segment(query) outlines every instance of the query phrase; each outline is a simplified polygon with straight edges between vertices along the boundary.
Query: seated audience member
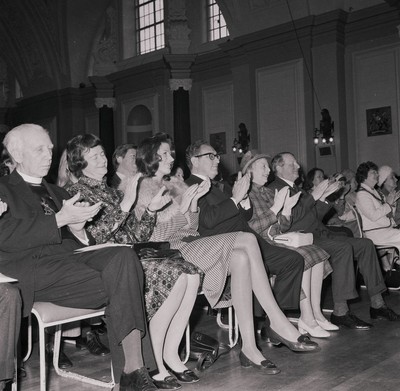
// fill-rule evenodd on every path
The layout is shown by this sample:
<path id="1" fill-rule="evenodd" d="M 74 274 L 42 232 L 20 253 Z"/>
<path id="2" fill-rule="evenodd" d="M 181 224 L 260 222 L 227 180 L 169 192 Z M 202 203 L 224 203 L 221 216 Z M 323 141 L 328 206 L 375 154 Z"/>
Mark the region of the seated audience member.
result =
<path id="1" fill-rule="evenodd" d="M 346 236 L 353 237 L 353 232 L 342 224 L 326 224 L 334 215 L 343 215 L 345 208 L 345 200 L 344 202 L 345 193 L 348 189 L 345 184 L 346 180 L 344 176 L 339 173 L 328 178 L 330 184 L 329 189 L 330 187 L 331 194 L 327 196 L 325 201 L 331 205 L 331 206 L 322 218 L 322 222 L 327 225 L 327 228 L 337 234 L 342 234 Z M 303 189 L 309 193 L 313 192 L 315 188 L 327 178 L 323 170 L 319 168 L 313 168 L 307 173 L 305 183 L 304 181 Z"/>
<path id="2" fill-rule="evenodd" d="M 0 164 L 0 177 L 2 176 L 9 175 L 15 168 L 15 162 L 13 161 L 6 148 L 3 147 L 0 158 L 1 163 Z"/>
<path id="3" fill-rule="evenodd" d="M 271 194 L 272 190 L 268 189 L 264 186 L 267 182 L 270 171 L 268 160 L 269 156 L 250 150 L 243 156 L 240 166 L 243 175 L 250 172 L 252 181 L 249 195 L 253 208 L 253 215 L 249 222 L 250 227 L 264 238 L 267 242 L 274 244 L 272 237 L 282 232 L 290 223 L 292 209 L 298 201 L 300 193 L 289 197 L 289 186 L 285 187 L 275 194 Z M 329 254 L 315 245 L 308 245 L 292 249 L 303 256 L 305 264 L 302 281 L 302 290 L 304 294 L 300 301 L 301 315 L 298 322 L 299 332 L 308 333 L 313 337 L 325 338 L 330 336 L 328 330 L 338 330 L 337 326 L 329 322 L 321 312 L 321 291 L 323 278 L 333 271 L 328 261 Z"/>
<path id="4" fill-rule="evenodd" d="M 140 219 L 153 197 L 165 186 L 172 198 L 171 204 L 157 214 L 157 222 L 150 240 L 160 241 L 169 240 L 172 248 L 179 249 L 186 259 L 203 270 L 205 274 L 202 286 L 203 293 L 213 308 L 222 308 L 234 304 L 243 343 L 239 358 L 243 367 L 253 367 L 261 370 L 268 374 L 275 374 L 280 372 L 275 365 L 263 356 L 256 347 L 252 311 L 252 290 L 270 318 L 271 324 L 270 332 L 271 338 L 276 344 L 283 343 L 294 351 L 304 352 L 318 350 L 318 345 L 305 336 L 301 336 L 298 331 L 287 319 L 279 308 L 273 296 L 254 235 L 242 232 L 236 232 L 206 237 L 198 236 L 199 201 L 209 190 L 210 184 L 209 179 L 189 187 L 181 182 L 171 182 L 166 179 L 170 174 L 173 161 L 170 139 L 164 134 L 158 134 L 142 141 L 138 148 L 137 161 L 138 170 L 145 176 L 139 187 L 139 193 L 135 212 Z M 230 292 L 226 290 L 229 274 L 231 279 Z"/>
<path id="5" fill-rule="evenodd" d="M 163 189 L 152 199 L 140 222 L 136 220 L 135 215 L 130 211 L 136 199 L 136 189 L 140 174 L 126 179 L 125 195 L 120 190 L 109 187 L 106 183 L 107 161 L 103 147 L 99 138 L 92 134 L 77 135 L 67 143 L 69 169 L 78 178 L 78 182 L 66 188 L 72 196 L 79 193 L 84 201 L 94 204 L 101 202 L 103 208 L 91 221 L 86 224 L 86 228 L 99 245 L 106 242 L 131 243 L 148 240 L 152 233 L 156 218 L 156 211 L 164 207 L 171 200 L 168 195 L 162 195 Z M 179 345 L 187 325 L 196 298 L 200 281 L 198 268 L 182 259 L 171 259 L 165 258 L 146 259 L 142 262 L 145 284 L 145 301 L 147 317 L 153 349 L 159 373 L 153 378 L 157 388 L 170 389 L 177 389 L 182 386 L 171 376 L 163 362 L 163 359 L 172 372 L 183 382 L 193 382 L 199 380 L 181 361 L 178 353 Z"/>
<path id="6" fill-rule="evenodd" d="M 276 276 L 273 290 L 279 306 L 282 310 L 298 309 L 302 276 L 304 265 L 304 261 L 301 255 L 292 250 L 272 245 L 268 243 L 250 227 L 248 223 L 253 213 L 252 206 L 247 195 L 250 183 L 250 174 L 242 176 L 240 171 L 232 189 L 226 183 L 223 190 L 220 189 L 220 183 L 212 183 L 210 191 L 205 196 L 199 200 L 200 211 L 199 216 L 199 232 L 201 236 L 207 236 L 230 233 L 238 231 L 252 233 L 257 239 L 265 267 L 270 273 Z M 186 151 L 187 164 L 191 171 L 191 175 L 186 181 L 187 185 L 200 184 L 204 181 L 213 180 L 217 176 L 220 157 L 212 146 L 205 141 L 199 140 L 189 146 Z M 254 314 L 258 317 L 262 316 L 262 310 L 256 302 Z"/>
<path id="7" fill-rule="evenodd" d="M 64 329 L 62 334 L 63 338 L 69 339 L 74 338 L 78 349 L 87 349 L 92 354 L 98 356 L 103 356 L 108 355 L 110 351 L 101 341 L 97 331 L 101 328 L 96 326 L 102 325 L 102 321 L 101 318 L 96 318 L 88 320 L 92 327 L 87 332 L 85 327 L 84 337 L 81 336 L 81 331 L 80 322 L 75 322 L 68 325 L 68 328 Z M 57 186 L 65 188 L 77 182 L 78 180 L 71 172 L 68 167 L 67 158 L 67 151 L 64 149 L 60 158 L 57 178 L 56 182 Z M 59 364 L 61 368 L 67 368 L 73 365 L 70 359 L 65 354 L 62 346 L 61 349 L 60 360 Z M 50 355 L 52 354 L 52 346 L 49 344 Z"/>
<path id="8" fill-rule="evenodd" d="M 124 391 L 152 390 L 156 389 L 143 363 L 142 355 L 141 340 L 146 331 L 146 322 L 143 300 L 143 272 L 139 261 L 134 251 L 127 247 L 105 249 L 80 253 L 74 251 L 92 242 L 84 229 L 85 223 L 96 215 L 101 207 L 101 203 L 90 205 L 79 201 L 79 194 L 71 198 L 67 192 L 59 187 L 49 184 L 43 179 L 47 174 L 51 165 L 53 145 L 47 132 L 41 126 L 34 124 L 24 124 L 10 130 L 5 137 L 4 144 L 16 163 L 16 170 L 10 175 L 0 179 L 0 198 L 8 204 L 8 210 L 0 220 L 0 250 L 1 268 L 4 273 L 19 280 L 15 285 L 20 289 L 23 303 L 24 316 L 29 315 L 34 301 L 46 301 L 63 306 L 79 308 L 98 308 L 106 305 L 107 326 L 114 372 L 117 384 L 116 389 Z"/>
<path id="9" fill-rule="evenodd" d="M 19 336 L 21 317 L 21 300 L 18 288 L 10 283 L 0 283 L 0 367 L 0 390 L 3 390 L 8 382 L 12 381 L 15 377 L 15 361 L 17 358 L 17 347 Z M 0 216 L 7 211 L 7 203 L 0 201 Z M 0 262 L 0 272 L 3 272 L 1 261 Z"/>
<path id="10" fill-rule="evenodd" d="M 382 193 L 387 197 L 391 194 L 399 194 L 398 185 L 398 180 L 395 173 L 391 167 L 387 166 L 380 166 L 378 172 L 379 177 L 378 181 L 378 185 Z M 393 206 L 393 218 L 397 227 L 400 225 L 400 203 L 399 198 Z"/>
<path id="11" fill-rule="evenodd" d="M 362 220 L 362 225 L 365 236 L 373 241 L 375 245 L 395 246 L 400 252 L 400 232 L 396 227 L 393 217 L 394 211 L 397 201 L 400 197 L 400 193 L 393 190 L 385 196 L 377 186 L 379 180 L 378 168 L 375 163 L 369 161 L 360 164 L 356 173 L 356 179 L 359 184 L 359 188 L 357 192 L 356 202 L 356 206 Z"/>
<path id="12" fill-rule="evenodd" d="M 60 158 L 58 170 L 57 180 L 56 182 L 57 186 L 65 188 L 77 182 L 78 180 L 70 171 L 68 167 L 67 158 L 67 153 L 66 149 L 64 149 Z"/>
<path id="13" fill-rule="evenodd" d="M 129 178 L 133 177 L 137 172 L 136 161 L 136 153 L 137 147 L 132 144 L 122 144 L 116 148 L 113 154 L 112 158 L 112 162 L 115 172 L 109 179 L 108 183 L 110 187 L 119 188 L 123 180 Z"/>
<path id="14" fill-rule="evenodd" d="M 19 336 L 21 317 L 21 300 L 18 288 L 12 284 L 8 283 L 0 283 L 0 358 L 0 390 L 4 389 L 7 383 L 12 381 L 15 377 L 15 361 L 17 358 L 17 347 Z M 0 263 L 0 271 L 2 270 Z"/>
<path id="15" fill-rule="evenodd" d="M 290 153 L 285 152 L 277 155 L 272 159 L 271 167 L 275 175 L 275 180 L 267 186 L 274 191 L 289 186 L 291 196 L 301 191 L 299 202 L 292 208 L 292 218 L 289 231 L 301 231 L 313 233 L 314 244 L 322 248 L 331 255 L 330 259 L 333 270 L 332 277 L 332 287 L 334 306 L 331 322 L 339 326 L 345 326 L 353 329 L 366 330 L 373 326 L 361 320 L 349 311 L 347 300 L 352 299 L 358 296 L 356 289 L 353 256 L 357 259 L 359 269 L 364 278 L 367 288 L 371 303 L 370 314 L 372 318 L 384 318 L 390 320 L 398 320 L 399 316 L 384 304 L 382 294 L 386 289 L 373 242 L 367 239 L 361 239 L 344 236 L 339 237 L 325 227 L 321 219 L 331 207 L 325 200 L 335 189 L 335 185 L 326 180 L 316 187 L 312 193 L 308 193 L 293 186 L 299 167 L 295 157 Z"/>
<path id="16" fill-rule="evenodd" d="M 171 178 L 176 178 L 176 179 L 181 181 L 184 182 L 185 178 L 185 173 L 184 169 L 182 165 L 178 164 L 172 169 L 171 174 Z"/>

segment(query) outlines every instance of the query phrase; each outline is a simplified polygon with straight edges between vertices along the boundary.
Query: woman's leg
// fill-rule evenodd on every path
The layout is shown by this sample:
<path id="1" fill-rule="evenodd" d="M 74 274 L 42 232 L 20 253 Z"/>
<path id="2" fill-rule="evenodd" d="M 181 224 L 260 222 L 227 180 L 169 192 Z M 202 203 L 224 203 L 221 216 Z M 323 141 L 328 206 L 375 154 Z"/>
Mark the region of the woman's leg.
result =
<path id="1" fill-rule="evenodd" d="M 250 360 L 259 365 L 265 358 L 260 351 L 256 348 L 253 319 L 252 289 L 251 274 L 247 254 L 241 250 L 235 248 L 230 262 L 231 286 L 232 301 L 238 321 L 240 331 L 242 339 L 242 351 Z"/>
<path id="2" fill-rule="evenodd" d="M 315 320 L 311 304 L 311 282 L 312 268 L 311 268 L 303 272 L 302 285 L 302 289 L 306 297 L 300 301 L 301 320 L 308 325 L 311 326 Z"/>
<path id="3" fill-rule="evenodd" d="M 321 262 L 311 268 L 311 304 L 314 316 L 314 319 L 321 321 L 325 321 L 326 320 L 321 310 L 321 293 L 323 280 L 324 270 L 324 262 Z"/>
<path id="4" fill-rule="evenodd" d="M 292 325 L 283 313 L 276 302 L 270 284 L 262 259 L 261 253 L 255 236 L 250 233 L 245 233 L 241 232 L 238 236 L 234 249 L 241 250 L 246 254 L 250 268 L 251 285 L 254 293 L 270 320 L 272 330 L 279 330 L 279 334 L 286 339 L 292 342 L 296 342 L 300 335 L 299 331 Z"/>
<path id="5" fill-rule="evenodd" d="M 179 307 L 171 321 L 166 336 L 164 346 L 164 355 L 163 355 L 165 363 L 175 372 L 182 372 L 188 369 L 182 362 L 178 353 L 179 346 L 187 325 L 197 296 L 200 279 L 200 275 L 197 274 L 193 275 L 187 275 L 187 288 Z"/>
<path id="6" fill-rule="evenodd" d="M 162 380 L 170 374 L 165 367 L 163 360 L 163 353 L 165 340 L 169 326 L 174 316 L 178 310 L 185 296 L 188 283 L 188 279 L 186 274 L 182 274 L 178 279 L 166 300 L 164 302 L 149 322 L 149 330 L 155 359 L 159 374 L 153 377 L 157 380 Z"/>

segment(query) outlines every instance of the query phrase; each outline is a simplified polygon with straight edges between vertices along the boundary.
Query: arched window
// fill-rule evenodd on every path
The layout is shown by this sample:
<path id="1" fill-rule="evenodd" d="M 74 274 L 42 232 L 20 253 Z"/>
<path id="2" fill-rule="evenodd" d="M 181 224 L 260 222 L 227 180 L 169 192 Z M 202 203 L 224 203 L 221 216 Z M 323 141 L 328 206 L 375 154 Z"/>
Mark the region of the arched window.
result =
<path id="1" fill-rule="evenodd" d="M 208 41 L 212 41 L 229 36 L 229 32 L 223 15 L 218 5 L 215 0 L 206 0 L 207 30 Z"/>

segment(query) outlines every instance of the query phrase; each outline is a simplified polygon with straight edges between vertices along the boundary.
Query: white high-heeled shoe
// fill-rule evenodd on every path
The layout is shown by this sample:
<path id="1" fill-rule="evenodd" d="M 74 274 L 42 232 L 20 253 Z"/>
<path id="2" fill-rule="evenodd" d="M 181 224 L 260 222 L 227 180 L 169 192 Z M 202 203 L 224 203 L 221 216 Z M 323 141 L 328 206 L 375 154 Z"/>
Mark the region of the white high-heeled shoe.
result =
<path id="1" fill-rule="evenodd" d="M 307 333 L 311 336 L 317 338 L 326 338 L 330 336 L 330 333 L 322 328 L 318 324 L 314 319 L 313 324 L 314 322 L 315 326 L 309 326 L 299 318 L 298 323 L 298 329 L 301 334 L 307 334 Z"/>
<path id="2" fill-rule="evenodd" d="M 335 331 L 339 330 L 339 327 L 333 324 L 327 320 L 326 319 L 323 321 L 316 320 L 319 326 L 325 330 L 330 331 Z"/>

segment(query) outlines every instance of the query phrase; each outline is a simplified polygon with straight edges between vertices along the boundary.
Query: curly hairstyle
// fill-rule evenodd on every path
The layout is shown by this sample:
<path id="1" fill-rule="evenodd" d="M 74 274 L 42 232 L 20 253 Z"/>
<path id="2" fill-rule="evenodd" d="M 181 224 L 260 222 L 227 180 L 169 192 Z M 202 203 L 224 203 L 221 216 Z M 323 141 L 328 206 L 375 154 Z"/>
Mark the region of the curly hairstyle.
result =
<path id="1" fill-rule="evenodd" d="M 367 179 L 369 171 L 374 170 L 378 171 L 378 166 L 374 163 L 370 161 L 368 161 L 360 164 L 357 169 L 355 177 L 358 184 L 362 183 Z"/>
<path id="2" fill-rule="evenodd" d="M 75 177 L 80 178 L 82 175 L 82 170 L 86 168 L 88 164 L 84 157 L 84 153 L 90 149 L 95 147 L 99 145 L 104 149 L 101 141 L 96 135 L 92 134 L 82 134 L 76 136 L 68 141 L 66 149 L 67 151 L 67 157 L 68 167 L 70 171 Z"/>
<path id="3" fill-rule="evenodd" d="M 166 143 L 170 145 L 171 151 L 172 156 L 174 156 L 173 146 L 171 138 L 168 134 L 160 132 L 151 137 L 145 138 L 139 145 L 137 149 L 136 163 L 139 172 L 148 177 L 153 177 L 157 171 L 159 167 L 159 162 L 161 161 L 161 157 L 158 155 L 158 151 L 162 143 Z"/>
<path id="4" fill-rule="evenodd" d="M 321 168 L 315 167 L 314 166 L 307 174 L 303 185 L 303 189 L 307 191 L 311 190 L 312 189 L 314 185 L 313 182 L 315 175 L 320 170 L 325 178 L 325 174 L 324 172 Z"/>

